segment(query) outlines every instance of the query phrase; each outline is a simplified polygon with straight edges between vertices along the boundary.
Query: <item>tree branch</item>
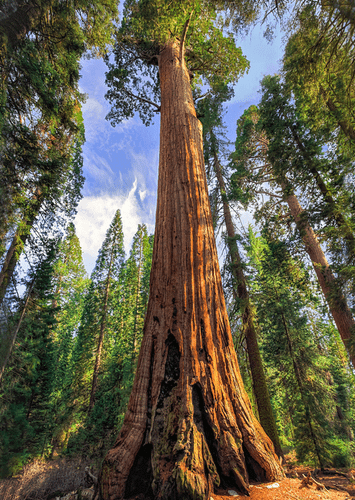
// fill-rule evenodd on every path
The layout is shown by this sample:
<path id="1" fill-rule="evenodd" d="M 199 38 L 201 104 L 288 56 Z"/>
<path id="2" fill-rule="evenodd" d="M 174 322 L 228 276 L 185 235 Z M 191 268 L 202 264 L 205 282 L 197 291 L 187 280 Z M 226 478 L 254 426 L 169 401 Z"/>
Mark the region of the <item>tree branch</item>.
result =
<path id="1" fill-rule="evenodd" d="M 139 96 L 136 95 L 132 93 L 125 89 L 122 90 L 129 96 L 133 98 L 149 104 L 154 106 L 155 108 L 156 106 L 156 112 L 160 112 L 161 108 L 162 107 L 158 105 L 152 101 L 143 97 Z"/>
<path id="2" fill-rule="evenodd" d="M 209 90 L 209 91 L 202 95 L 196 98 L 195 101 L 196 102 L 202 99 L 211 94 L 211 90 Z"/>
<path id="3" fill-rule="evenodd" d="M 184 50 L 186 38 L 187 33 L 190 22 L 194 11 L 194 9 L 193 9 L 190 14 L 189 18 L 186 21 L 184 27 L 180 44 L 180 60 L 182 60 L 182 58 Z"/>

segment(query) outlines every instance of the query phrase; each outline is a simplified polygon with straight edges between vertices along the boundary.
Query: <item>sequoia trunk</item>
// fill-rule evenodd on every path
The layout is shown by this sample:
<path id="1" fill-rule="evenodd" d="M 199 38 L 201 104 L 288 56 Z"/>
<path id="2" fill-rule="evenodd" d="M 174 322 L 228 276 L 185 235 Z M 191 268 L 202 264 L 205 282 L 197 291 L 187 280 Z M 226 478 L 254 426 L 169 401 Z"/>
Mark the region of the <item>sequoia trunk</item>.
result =
<path id="1" fill-rule="evenodd" d="M 260 422 L 266 432 L 273 442 L 276 452 L 279 457 L 283 456 L 275 419 L 272 409 L 261 356 L 257 339 L 256 320 L 256 315 L 253 305 L 250 300 L 245 277 L 237 244 L 235 240 L 235 232 L 228 202 L 226 196 L 226 191 L 220 163 L 215 156 L 214 167 L 222 199 L 224 215 L 224 219 L 228 236 L 228 247 L 231 259 L 231 270 L 237 286 L 234 290 L 234 294 L 241 302 L 243 331 L 247 345 L 247 350 L 251 372 L 255 397 L 257 404 Z"/>
<path id="2" fill-rule="evenodd" d="M 271 481 L 282 478 L 283 474 L 271 442 L 254 416 L 240 376 L 223 295 L 204 170 L 202 143 L 202 126 L 196 117 L 187 70 L 180 45 L 172 41 L 161 49 L 159 67 L 161 90 L 161 134 L 156 225 L 148 307 L 135 380 L 123 426 L 115 444 L 105 458 L 99 478 L 99 495 L 106 500 L 128 499 L 140 494 L 146 498 L 156 498 L 167 500 L 207 500 L 220 483 L 248 492 L 249 477 Z"/>
<path id="3" fill-rule="evenodd" d="M 286 199 L 292 215 L 305 245 L 305 248 L 311 260 L 321 288 L 326 300 L 340 335 L 348 352 L 349 348 L 348 342 L 354 333 L 355 323 L 345 298 L 338 286 L 336 285 L 335 278 L 332 272 L 318 240 L 313 230 L 306 220 L 304 212 L 295 195 L 291 194 Z M 353 365 L 355 368 L 355 356 L 349 353 Z M 284 181 L 281 185 L 284 192 L 287 188 L 287 185 Z"/>
<path id="4" fill-rule="evenodd" d="M 291 129 L 295 142 L 303 157 L 311 174 L 315 180 L 318 187 L 327 205 L 327 211 L 334 219 L 338 227 L 342 229 L 343 234 L 343 238 L 351 255 L 354 255 L 355 251 L 355 237 L 351 226 L 342 213 L 341 210 L 337 204 L 319 172 L 316 167 L 311 157 L 308 153 L 305 147 L 293 126 Z"/>

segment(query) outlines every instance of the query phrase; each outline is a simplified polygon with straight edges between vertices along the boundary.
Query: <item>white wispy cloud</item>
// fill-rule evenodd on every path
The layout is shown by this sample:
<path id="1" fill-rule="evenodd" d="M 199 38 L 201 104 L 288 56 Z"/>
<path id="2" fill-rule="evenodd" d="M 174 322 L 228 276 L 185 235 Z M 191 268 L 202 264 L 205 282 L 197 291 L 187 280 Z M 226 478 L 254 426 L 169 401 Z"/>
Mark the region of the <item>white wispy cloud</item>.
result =
<path id="1" fill-rule="evenodd" d="M 139 190 L 139 194 L 141 201 L 144 201 L 145 198 L 147 193 L 147 190 L 141 191 L 143 190 Z"/>
<path id="2" fill-rule="evenodd" d="M 84 261 L 88 271 L 90 272 L 97 256 L 99 250 L 104 240 L 107 230 L 118 208 L 121 213 L 124 236 L 124 245 L 127 256 L 132 244 L 133 237 L 137 230 L 138 224 L 145 223 L 149 232 L 153 232 L 153 227 L 151 215 L 141 207 L 137 197 L 138 180 L 135 179 L 129 191 L 125 193 L 121 193 L 114 195 L 105 194 L 101 196 L 87 196 L 82 199 L 79 204 L 75 221 L 76 231 L 79 238 L 84 255 Z"/>
<path id="3" fill-rule="evenodd" d="M 115 174 L 110 165 L 106 159 L 95 152 L 92 148 L 86 147 L 84 150 L 83 159 L 84 157 L 84 175 L 87 177 L 89 174 L 93 179 L 93 180 L 101 186 L 105 186 L 109 188 L 113 185 L 115 176 Z"/>

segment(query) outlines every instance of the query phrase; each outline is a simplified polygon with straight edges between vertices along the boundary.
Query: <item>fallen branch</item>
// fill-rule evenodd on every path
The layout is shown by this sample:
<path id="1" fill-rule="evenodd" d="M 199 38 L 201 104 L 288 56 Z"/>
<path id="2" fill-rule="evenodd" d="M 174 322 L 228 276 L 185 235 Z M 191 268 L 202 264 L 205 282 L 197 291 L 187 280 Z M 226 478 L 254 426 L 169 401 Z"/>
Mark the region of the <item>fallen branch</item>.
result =
<path id="1" fill-rule="evenodd" d="M 312 477 L 310 471 L 306 477 L 304 474 L 302 474 L 303 478 L 301 482 L 300 488 L 304 487 L 308 487 L 313 485 L 314 484 L 315 485 L 317 490 L 327 490 L 324 484 L 321 483 L 317 481 Z"/>
<path id="2" fill-rule="evenodd" d="M 328 475 L 340 475 L 345 477 L 349 479 L 349 473 L 345 473 L 340 471 L 338 471 L 334 469 L 324 469 L 320 472 L 323 474 Z"/>
<path id="3" fill-rule="evenodd" d="M 89 468 L 87 465 L 85 468 L 86 475 L 87 474 L 92 481 L 95 486 L 96 486 L 98 482 L 98 478 L 91 473 Z"/>

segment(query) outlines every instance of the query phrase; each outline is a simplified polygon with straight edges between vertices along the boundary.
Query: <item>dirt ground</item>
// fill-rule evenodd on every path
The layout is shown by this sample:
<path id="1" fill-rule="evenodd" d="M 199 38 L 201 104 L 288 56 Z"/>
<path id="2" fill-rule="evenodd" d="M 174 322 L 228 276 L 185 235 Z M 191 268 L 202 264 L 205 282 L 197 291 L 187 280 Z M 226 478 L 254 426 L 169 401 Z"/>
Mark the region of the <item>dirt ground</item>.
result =
<path id="1" fill-rule="evenodd" d="M 209 500 L 230 500 L 234 498 L 238 499 L 261 500 L 355 500 L 355 470 L 339 469 L 327 469 L 323 471 L 316 471 L 309 467 L 285 465 L 286 478 L 276 483 L 264 483 L 252 484 L 249 497 L 243 495 L 232 490 L 222 490 L 215 494 L 212 494 Z M 85 467 L 90 466 L 93 473 L 97 475 L 97 470 L 87 461 L 79 459 L 74 460 L 62 459 L 57 459 L 50 462 L 34 462 L 26 466 L 22 472 L 15 477 L 0 481 L 0 500 L 51 500 L 66 495 L 65 500 L 76 500 L 79 496 L 75 494 L 78 489 L 86 493 L 82 498 L 92 499 L 93 491 L 90 487 L 90 479 L 85 471 Z M 311 473 L 316 483 L 312 479 L 304 480 Z M 302 482 L 311 483 L 305 486 Z M 67 494 L 73 492 L 72 496 Z"/>
<path id="2" fill-rule="evenodd" d="M 61 458 L 45 462 L 37 460 L 26 465 L 22 471 L 16 476 L 6 479 L 0 481 L 0 500 L 53 500 L 58 496 L 62 496 L 72 491 L 81 490 L 92 486 L 84 468 L 92 466 L 89 460 L 79 459 L 69 459 Z"/>
<path id="3" fill-rule="evenodd" d="M 285 466 L 286 478 L 276 483 L 255 483 L 251 485 L 250 496 L 248 497 L 239 493 L 225 490 L 211 496 L 213 500 L 230 500 L 234 498 L 238 499 L 261 500 L 355 500 L 355 470 L 341 469 L 325 469 L 324 471 L 314 470 L 313 468 L 301 466 Z M 318 483 L 318 485 L 310 479 L 305 479 L 309 474 Z M 306 485 L 301 483 L 307 483 L 311 483 Z"/>

